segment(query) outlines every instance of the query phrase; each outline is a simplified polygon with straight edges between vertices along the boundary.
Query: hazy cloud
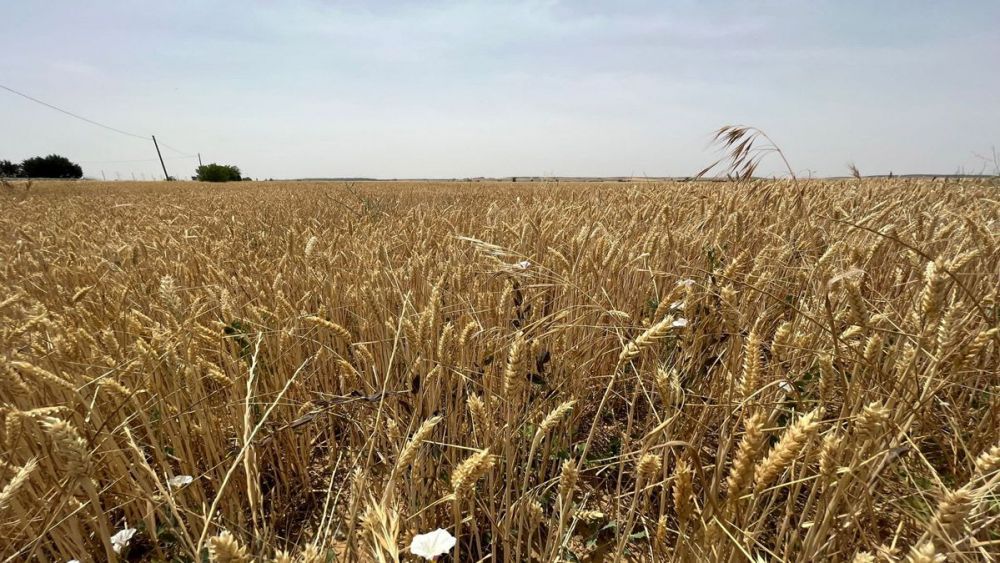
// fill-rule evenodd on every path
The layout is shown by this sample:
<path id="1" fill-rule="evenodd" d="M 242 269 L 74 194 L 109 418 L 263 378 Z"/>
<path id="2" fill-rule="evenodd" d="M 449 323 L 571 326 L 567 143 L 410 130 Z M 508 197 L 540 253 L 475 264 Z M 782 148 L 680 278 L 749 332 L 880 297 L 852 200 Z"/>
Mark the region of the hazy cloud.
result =
<path id="1" fill-rule="evenodd" d="M 691 174 L 712 157 L 704 148 L 711 130 L 731 121 L 759 125 L 781 143 L 797 169 L 841 175 L 846 161 L 855 160 L 864 173 L 913 171 L 946 172 L 977 166 L 973 153 L 1000 141 L 999 76 L 992 68 L 1000 57 L 1000 4 L 989 2 L 818 1 L 706 2 L 297 2 L 61 2 L 14 1 L 4 6 L 5 33 L 0 36 L 0 82 L 75 112 L 125 130 L 156 135 L 185 154 L 199 152 L 209 161 L 235 162 L 253 177 L 358 176 L 396 177 L 534 174 Z M 0 158 L 20 159 L 33 154 L 59 152 L 84 163 L 86 174 L 152 174 L 160 169 L 149 144 L 92 127 L 0 91 Z M 194 167 L 192 159 L 168 160 L 171 173 L 186 177 Z"/>

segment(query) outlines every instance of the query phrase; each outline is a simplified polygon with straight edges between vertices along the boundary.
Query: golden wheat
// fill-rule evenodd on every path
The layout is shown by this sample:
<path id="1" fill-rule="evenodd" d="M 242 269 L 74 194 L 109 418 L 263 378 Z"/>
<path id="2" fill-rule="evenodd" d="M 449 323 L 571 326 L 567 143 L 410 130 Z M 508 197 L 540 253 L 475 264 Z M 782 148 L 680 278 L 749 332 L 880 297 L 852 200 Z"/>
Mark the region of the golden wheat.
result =
<path id="1" fill-rule="evenodd" d="M 457 540 L 450 557 L 460 560 L 839 560 L 986 561 L 999 558 L 1000 373 L 1000 204 L 991 181 L 942 179 L 746 180 L 739 182 L 566 183 L 250 183 L 226 185 L 41 182 L 19 197 L 0 197 L 0 560 L 411 561 L 407 546 L 416 535 L 444 527 Z"/>

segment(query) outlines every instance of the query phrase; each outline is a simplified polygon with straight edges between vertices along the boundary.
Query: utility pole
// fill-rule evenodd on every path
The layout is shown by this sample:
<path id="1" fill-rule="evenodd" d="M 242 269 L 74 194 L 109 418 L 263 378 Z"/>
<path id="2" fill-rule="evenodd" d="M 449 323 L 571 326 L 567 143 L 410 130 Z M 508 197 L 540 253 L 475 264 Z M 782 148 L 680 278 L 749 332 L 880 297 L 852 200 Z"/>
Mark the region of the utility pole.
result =
<path id="1" fill-rule="evenodd" d="M 169 176 L 165 167 L 164 162 L 154 135 L 152 135 L 152 139 L 158 155 L 161 165 L 164 174 L 165 180 L 169 180 Z"/>
<path id="2" fill-rule="evenodd" d="M 201 152 L 197 153 L 199 165 L 200 168 L 202 166 L 202 162 L 200 153 Z"/>

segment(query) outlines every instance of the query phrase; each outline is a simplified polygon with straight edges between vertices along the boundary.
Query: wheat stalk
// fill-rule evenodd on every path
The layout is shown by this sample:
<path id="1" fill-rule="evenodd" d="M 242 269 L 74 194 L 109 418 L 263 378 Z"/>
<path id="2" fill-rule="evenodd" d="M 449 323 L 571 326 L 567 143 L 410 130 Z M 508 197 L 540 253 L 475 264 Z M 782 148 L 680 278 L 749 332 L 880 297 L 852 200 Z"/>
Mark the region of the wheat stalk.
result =
<path id="1" fill-rule="evenodd" d="M 807 442 L 813 435 L 819 427 L 819 410 L 816 409 L 802 416 L 786 429 L 779 440 L 762 460 L 757 465 L 754 470 L 755 491 L 759 493 L 776 479 L 799 454 Z"/>

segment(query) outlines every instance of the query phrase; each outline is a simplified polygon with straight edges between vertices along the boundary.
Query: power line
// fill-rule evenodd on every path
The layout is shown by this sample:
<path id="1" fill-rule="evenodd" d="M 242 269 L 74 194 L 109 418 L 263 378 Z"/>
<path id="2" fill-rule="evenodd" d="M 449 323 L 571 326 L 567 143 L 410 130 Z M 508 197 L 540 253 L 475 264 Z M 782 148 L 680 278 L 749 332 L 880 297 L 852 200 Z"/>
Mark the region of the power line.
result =
<path id="1" fill-rule="evenodd" d="M 135 163 L 154 162 L 158 162 L 158 159 L 129 159 L 125 160 L 101 160 L 79 161 L 78 164 L 98 164 L 121 163 Z M 193 155 L 189 156 L 165 157 L 165 160 L 187 160 L 196 159 L 197 155 Z"/>
<path id="2" fill-rule="evenodd" d="M 150 139 L 145 136 L 136 134 L 113 127 L 79 115 L 33 97 L 4 85 L 0 83 L 0 88 L 39 104 L 72 117 L 108 130 L 127 136 L 147 141 Z M 164 176 L 169 178 L 158 146 L 162 145 L 166 148 L 175 152 L 183 158 L 201 158 L 198 155 L 187 153 L 161 142 L 158 144 L 155 136 L 150 136 L 153 142 L 157 152 L 158 158 L 164 172 Z"/>
<path id="3" fill-rule="evenodd" d="M 8 87 L 0 83 L 0 88 L 27 99 L 65 114 L 88 123 L 116 132 L 120 134 L 148 141 L 148 137 L 121 130 L 101 123 L 76 114 L 40 100 L 28 95 Z"/>
<path id="4" fill-rule="evenodd" d="M 172 147 L 161 141 L 158 141 L 160 145 L 180 155 L 185 158 L 196 158 L 197 155 L 188 154 L 173 147 Z"/>

